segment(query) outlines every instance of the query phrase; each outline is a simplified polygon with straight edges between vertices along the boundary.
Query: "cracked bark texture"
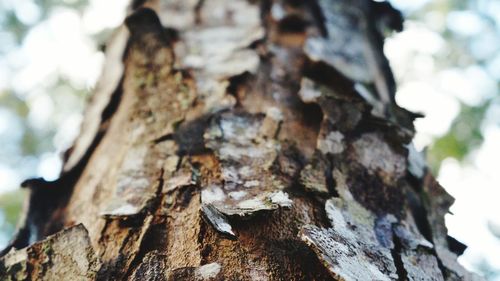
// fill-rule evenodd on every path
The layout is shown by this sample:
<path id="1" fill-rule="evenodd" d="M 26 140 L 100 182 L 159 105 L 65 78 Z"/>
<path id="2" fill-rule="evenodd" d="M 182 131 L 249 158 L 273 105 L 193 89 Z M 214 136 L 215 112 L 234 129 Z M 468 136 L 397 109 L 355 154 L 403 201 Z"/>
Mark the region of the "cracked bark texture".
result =
<path id="1" fill-rule="evenodd" d="M 386 2 L 366 0 L 252 0 L 165 0 L 161 1 L 132 1 L 127 18 L 108 43 L 104 72 L 89 103 L 80 135 L 65 157 L 60 179 L 52 182 L 32 178 L 22 184 L 31 191 L 26 206 L 25 217 L 16 236 L 0 260 L 0 280 L 237 280 L 480 280 L 459 266 L 456 259 L 465 247 L 448 235 L 443 219 L 453 201 L 428 171 L 422 158 L 410 144 L 414 133 L 413 120 L 419 116 L 397 106 L 394 98 L 395 82 L 382 50 L 384 35 L 402 29 L 402 16 Z"/>

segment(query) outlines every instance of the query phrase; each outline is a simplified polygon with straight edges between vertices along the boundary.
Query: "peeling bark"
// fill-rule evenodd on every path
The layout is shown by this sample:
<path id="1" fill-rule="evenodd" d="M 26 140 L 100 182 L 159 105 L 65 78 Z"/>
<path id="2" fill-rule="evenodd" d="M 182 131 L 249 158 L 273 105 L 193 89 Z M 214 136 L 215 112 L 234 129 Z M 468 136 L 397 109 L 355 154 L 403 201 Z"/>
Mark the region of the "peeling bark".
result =
<path id="1" fill-rule="evenodd" d="M 24 223 L 0 260 L 1 280 L 61 280 L 69 277 L 84 280 L 480 280 L 460 267 L 456 260 L 461 245 L 447 236 L 444 217 L 453 200 L 434 179 L 410 143 L 414 132 L 413 120 L 418 116 L 397 106 L 394 97 L 394 79 L 382 51 L 384 32 L 389 29 L 401 30 L 402 16 L 387 3 L 364 0 L 349 1 L 219 0 L 155 1 L 133 1 L 128 18 L 109 43 L 105 72 L 89 104 L 79 138 L 67 153 L 60 180 L 48 183 L 40 179 L 25 182 L 31 193 Z"/>

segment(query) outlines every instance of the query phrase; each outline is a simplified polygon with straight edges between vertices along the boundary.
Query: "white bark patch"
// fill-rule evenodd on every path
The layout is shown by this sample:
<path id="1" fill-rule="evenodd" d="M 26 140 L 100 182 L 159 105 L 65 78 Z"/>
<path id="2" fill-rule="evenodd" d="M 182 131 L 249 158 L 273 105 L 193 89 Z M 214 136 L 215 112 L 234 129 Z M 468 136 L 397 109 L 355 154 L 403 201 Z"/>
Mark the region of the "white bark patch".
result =
<path id="1" fill-rule="evenodd" d="M 164 170 L 166 175 L 170 175 L 176 171 L 178 163 L 180 159 L 180 157 L 176 155 L 171 155 L 173 156 L 168 156 L 164 161 L 163 166 L 163 170 Z M 169 151 L 175 151 L 175 148 L 171 148 L 173 149 Z"/>
<path id="2" fill-rule="evenodd" d="M 275 193 L 270 195 L 270 199 L 273 204 L 276 204 L 283 207 L 291 207 L 291 206 L 293 202 L 290 198 L 289 200 L 288 194 L 285 193 L 281 191 L 279 191 Z"/>
<path id="3" fill-rule="evenodd" d="M 289 208 L 292 206 L 293 202 L 286 193 L 279 191 L 275 192 L 260 194 L 255 196 L 248 199 L 243 200 L 234 202 L 229 202 L 226 204 L 219 202 L 214 203 L 214 206 L 222 213 L 229 216 L 248 216 L 260 211 L 267 211 L 274 210 L 280 208 Z"/>
<path id="4" fill-rule="evenodd" d="M 203 265 L 196 269 L 195 274 L 195 278 L 202 280 L 209 280 L 210 278 L 214 278 L 218 275 L 222 268 L 220 264 L 216 263 L 211 263 L 209 264 Z"/>
<path id="5" fill-rule="evenodd" d="M 142 169 L 144 164 L 144 160 L 148 150 L 147 146 L 137 146 L 129 149 L 123 161 L 120 169 L 125 172 L 132 171 L 138 171 Z"/>
<path id="6" fill-rule="evenodd" d="M 420 232 L 416 226 L 416 222 L 414 216 L 408 211 L 405 220 L 400 222 L 394 229 L 394 232 L 406 249 L 415 251 L 418 248 L 423 249 L 427 248 L 428 249 L 433 249 L 434 245 L 423 236 Z"/>
<path id="7" fill-rule="evenodd" d="M 108 207 L 106 211 L 101 214 L 101 215 L 112 216 L 126 216 L 135 214 L 139 212 L 140 210 L 135 206 L 127 203 L 123 203 L 120 199 L 120 201 L 116 201 L 117 206 L 116 207 L 112 204 Z"/>
<path id="8" fill-rule="evenodd" d="M 161 22 L 165 26 L 171 26 L 175 28 L 180 30 L 188 28 L 195 24 L 195 13 L 193 13 L 199 1 L 197 0 L 185 0 L 181 1 L 173 0 L 166 0 L 164 1 L 160 1 L 160 10 L 163 12 L 159 13 Z"/>
<path id="9" fill-rule="evenodd" d="M 265 156 L 267 152 L 259 148 L 253 147 L 243 147 L 230 144 L 225 145 L 220 151 L 221 157 L 228 159 L 238 160 L 244 157 L 253 157 L 260 158 Z"/>
<path id="10" fill-rule="evenodd" d="M 299 95 L 301 99 L 304 103 L 309 103 L 316 102 L 318 98 L 322 95 L 320 90 L 316 88 L 315 87 L 315 83 L 311 80 L 306 78 L 302 78 L 301 83 L 301 87 L 299 93 Z"/>
<path id="11" fill-rule="evenodd" d="M 234 116 L 234 119 L 225 118 L 220 121 L 220 127 L 223 133 L 224 138 L 232 140 L 231 142 L 243 145 L 244 144 L 250 144 L 253 139 L 257 138 L 259 134 L 260 122 L 249 122 L 243 117 Z"/>
<path id="12" fill-rule="evenodd" d="M 302 240 L 315 252 L 325 265 L 335 279 L 346 280 L 396 280 L 398 277 L 392 256 L 390 250 L 379 245 L 373 230 L 374 222 L 374 216 L 366 210 L 363 210 L 361 206 L 353 206 L 354 201 L 346 202 L 339 198 L 333 198 L 327 201 L 325 208 L 332 225 L 330 229 L 321 228 L 316 226 L 310 225 L 303 227 L 299 235 Z"/>
<path id="13" fill-rule="evenodd" d="M 241 176 L 245 178 L 250 177 L 255 175 L 254 173 L 255 171 L 252 167 L 248 166 L 244 166 L 238 169 L 240 170 L 238 171 Z"/>
<path id="14" fill-rule="evenodd" d="M 343 152 L 345 147 L 343 143 L 344 135 L 337 131 L 332 131 L 324 138 L 319 138 L 317 142 L 317 146 L 320 151 L 325 154 L 329 153 L 333 154 L 337 154 Z"/>
<path id="15" fill-rule="evenodd" d="M 341 173 L 338 169 L 333 169 L 332 174 L 333 178 L 335 181 L 336 185 L 335 187 L 341 198 L 348 201 L 354 201 L 354 199 L 348 188 L 345 175 Z"/>
<path id="16" fill-rule="evenodd" d="M 315 61 L 323 61 L 335 68 L 347 77 L 355 81 L 368 82 L 374 81 L 366 56 L 366 49 L 371 47 L 364 35 L 365 31 L 362 28 L 363 20 L 359 15 L 360 11 L 353 6 L 339 3 L 335 1 L 319 0 L 318 3 L 322 10 L 325 18 L 325 26 L 328 33 L 327 38 L 320 35 L 308 38 L 304 47 L 305 51 L 309 58 Z"/>
<path id="17" fill-rule="evenodd" d="M 150 147 L 146 144 L 139 144 L 128 148 L 119 168 L 116 178 L 116 187 L 113 196 L 101 212 L 101 216 L 127 216 L 139 213 L 146 205 L 149 200 L 155 196 L 158 182 L 154 177 L 155 170 L 161 168 L 163 163 L 151 163 L 147 157 Z"/>
<path id="18" fill-rule="evenodd" d="M 271 8 L 271 14 L 274 20 L 278 21 L 285 17 L 286 13 L 286 12 L 283 7 L 280 3 L 274 3 Z"/>
<path id="19" fill-rule="evenodd" d="M 385 174 L 393 176 L 395 178 L 403 176 L 406 169 L 406 159 L 401 155 L 393 151 L 391 147 L 377 134 L 373 133 L 365 134 L 359 139 L 354 142 L 353 146 L 357 161 L 367 168 L 370 172 L 375 173 L 382 170 Z"/>
<path id="20" fill-rule="evenodd" d="M 403 248 L 401 254 L 401 258 L 408 275 L 409 280 L 425 279 L 426 280 L 443 280 L 437 261 L 434 256 L 428 254 L 428 250 L 435 247 L 422 236 L 416 227 L 416 223 L 411 213 L 408 213 L 405 219 L 401 221 L 394 216 L 389 214 L 382 217 L 375 218 L 373 214 L 355 201 L 347 186 L 345 176 L 337 169 L 333 169 L 332 174 L 336 184 L 336 188 L 341 198 L 328 200 L 325 206 L 325 210 L 335 232 L 348 235 L 351 230 L 348 226 L 356 226 L 355 231 L 358 241 L 366 242 L 371 241 L 376 244 L 375 240 L 379 243 L 375 248 L 382 246 L 383 249 L 393 249 L 394 245 L 393 238 L 395 234 L 401 243 Z M 456 261 L 456 256 L 449 256 L 445 254 L 448 259 L 442 263 L 450 262 L 450 268 L 456 272 L 466 273 Z M 443 261 L 443 257 L 440 254 L 442 249 L 438 244 L 435 248 L 439 256 Z M 328 259 L 327 251 L 321 251 L 317 248 L 317 252 L 326 255 L 325 259 Z M 474 280 L 475 276 L 470 276 L 470 280 Z M 447 248 L 443 251 L 450 253 Z M 337 270 L 332 266 L 332 270 Z"/>
<path id="21" fill-rule="evenodd" d="M 235 167 L 227 167 L 223 169 L 222 170 L 222 177 L 226 183 L 229 182 L 238 183 L 242 183 L 240 176 L 238 172 Z"/>
<path id="22" fill-rule="evenodd" d="M 244 0 L 223 1 L 219 0 L 211 0 L 203 3 L 199 12 L 203 25 L 194 26 L 192 20 L 183 24 L 183 40 L 176 45 L 176 54 L 181 67 L 193 69 L 195 78 L 200 96 L 200 100 L 204 100 L 207 111 L 218 110 L 226 106 L 232 107 L 235 103 L 234 97 L 231 101 L 225 98 L 228 84 L 227 79 L 245 72 L 256 73 L 260 60 L 256 51 L 248 48 L 251 43 L 264 37 L 265 31 L 261 24 L 259 7 Z M 182 1 L 177 4 L 183 8 L 178 12 L 185 13 L 187 6 L 192 7 L 192 5 L 186 5 Z M 226 104 L 221 106 L 221 100 L 226 101 Z M 169 24 L 171 19 L 165 19 Z M 192 9 L 190 14 L 194 14 Z"/>
<path id="23" fill-rule="evenodd" d="M 402 262 L 406 272 L 407 272 L 408 280 L 433 280 L 437 281 L 444 280 L 442 273 L 439 267 L 437 258 L 434 256 L 423 251 L 418 253 L 410 251 L 404 251 L 401 255 Z"/>
<path id="24" fill-rule="evenodd" d="M 306 190 L 316 193 L 324 194 L 328 194 L 329 191 L 326 183 L 325 170 L 325 166 L 312 164 L 308 164 L 301 170 L 300 177 L 300 181 Z"/>
<path id="25" fill-rule="evenodd" d="M 16 271 L 24 271 L 25 273 L 16 275 L 19 279 L 26 278 L 27 280 L 27 261 L 28 257 L 27 248 L 16 250 L 13 247 L 7 254 L 0 258 L 0 263 L 5 271 L 0 272 L 0 279 L 6 279 L 6 275 L 12 275 L 11 270 Z"/>
<path id="26" fill-rule="evenodd" d="M 266 111 L 266 116 L 271 118 L 275 120 L 275 121 L 279 121 L 283 120 L 283 115 L 282 111 L 278 108 L 276 107 L 269 107 Z"/>
<path id="27" fill-rule="evenodd" d="M 436 257 L 428 252 L 429 250 L 434 248 L 433 244 L 426 240 L 417 229 L 415 221 L 412 215 L 408 212 L 406 219 L 394 227 L 393 224 L 394 233 L 399 239 L 403 249 L 400 254 L 404 269 L 407 272 L 408 280 L 433 280 L 437 281 L 444 280 Z"/>
<path id="28" fill-rule="evenodd" d="M 332 224 L 333 227 L 339 229 L 344 229 L 348 226 L 342 214 L 339 209 L 335 207 L 331 200 L 328 200 L 325 205 L 325 210 L 328 218 Z"/>
<path id="29" fill-rule="evenodd" d="M 309 246 L 310 246 L 323 262 L 331 273 L 333 277 L 339 280 L 373 280 L 386 281 L 397 280 L 396 270 L 394 266 L 390 267 L 392 262 L 390 257 L 390 253 L 381 254 L 370 251 L 370 256 L 363 254 L 361 249 L 356 249 L 357 244 L 345 244 L 335 239 L 338 234 L 332 229 L 324 229 L 312 226 L 307 226 L 302 229 L 300 238 Z M 392 271 L 391 277 L 385 272 L 378 268 L 376 264 L 380 262 L 378 258 L 390 260 L 387 264 Z"/>
<path id="30" fill-rule="evenodd" d="M 253 180 L 249 181 L 246 181 L 244 184 L 245 187 L 254 187 L 259 186 L 260 182 L 257 180 Z"/>
<path id="31" fill-rule="evenodd" d="M 202 190 L 201 195 L 201 201 L 204 203 L 211 203 L 225 200 L 226 196 L 224 192 L 220 186 L 214 185 L 212 185 Z"/>
<path id="32" fill-rule="evenodd" d="M 132 175 L 129 177 L 124 177 L 124 176 L 120 178 L 119 179 L 117 183 L 117 192 L 120 193 L 124 193 L 128 190 L 138 190 L 143 189 L 149 186 L 150 183 L 148 179 L 140 177 L 140 175 Z"/>
<path id="33" fill-rule="evenodd" d="M 223 214 L 230 216 L 248 216 L 260 211 L 269 211 L 284 207 L 290 207 L 292 203 L 287 194 L 281 191 L 286 184 L 279 175 L 275 175 L 270 169 L 278 154 L 280 147 L 274 139 L 268 136 L 274 134 L 275 130 L 269 130 L 277 124 L 277 120 L 282 119 L 281 112 L 276 108 L 269 108 L 265 118 L 260 115 L 225 113 L 218 120 L 214 119 L 212 124 L 207 129 L 204 136 L 206 146 L 214 151 L 215 155 L 219 158 L 222 178 L 224 183 L 221 187 L 221 191 L 217 191 L 218 199 L 214 200 L 204 195 L 211 195 L 213 191 L 209 186 L 202 191 L 202 200 L 205 204 L 207 199 Z"/>
<path id="34" fill-rule="evenodd" d="M 238 208 L 245 210 L 255 210 L 263 208 L 268 208 L 265 206 L 265 202 L 264 202 L 257 198 L 253 198 L 251 199 L 245 200 L 238 203 Z"/>
<path id="35" fill-rule="evenodd" d="M 411 174 L 417 178 L 422 178 L 424 175 L 426 167 L 426 162 L 423 153 L 416 150 L 416 149 L 412 142 L 411 144 L 410 144 L 406 146 L 409 152 L 408 159 L 408 170 Z"/>
<path id="36" fill-rule="evenodd" d="M 240 200 L 241 199 L 247 195 L 247 192 L 245 191 L 232 191 L 234 192 L 229 192 L 229 197 L 236 200 Z"/>

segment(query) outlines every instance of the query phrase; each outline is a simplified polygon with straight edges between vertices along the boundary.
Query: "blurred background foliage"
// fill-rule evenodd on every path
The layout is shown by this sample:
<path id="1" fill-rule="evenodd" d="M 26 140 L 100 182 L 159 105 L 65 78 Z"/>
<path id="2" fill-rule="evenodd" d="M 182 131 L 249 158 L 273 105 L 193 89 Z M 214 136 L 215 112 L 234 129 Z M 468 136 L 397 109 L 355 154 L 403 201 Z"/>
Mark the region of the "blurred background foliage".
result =
<path id="1" fill-rule="evenodd" d="M 471 218 L 465 208 L 474 208 L 474 204 L 496 204 L 500 197 L 500 178 L 495 175 L 495 159 L 500 158 L 500 109 L 500 96 L 498 92 L 500 73 L 500 1 L 494 0 L 394 0 L 390 2 L 402 11 L 407 19 L 404 31 L 386 40 L 385 51 L 392 65 L 399 87 L 397 98 L 399 104 L 411 110 L 424 113 L 426 117 L 416 121 L 417 135 L 414 142 L 417 149 L 425 151 L 431 168 L 451 194 L 456 197 L 455 216 L 446 220 L 451 233 L 471 247 L 461 260 L 466 267 L 482 274 L 490 280 L 500 280 L 500 243 L 498 239 L 500 219 L 491 213 L 498 211 L 498 207 L 478 208 Z M 0 8 L 0 248 L 6 244 L 13 233 L 20 211 L 25 192 L 17 187 L 22 179 L 41 176 L 48 180 L 57 178 L 61 165 L 60 155 L 71 143 L 78 133 L 85 102 L 100 73 L 104 55 L 98 48 L 108 33 L 123 21 L 127 1 L 71 0 L 1 0 Z M 473 229 L 470 235 L 458 225 L 470 228 L 468 220 L 479 220 L 487 233 Z M 471 190 L 459 186 L 468 180 L 494 188 Z M 488 203 L 480 199 L 475 201 L 467 192 L 484 193 L 480 196 L 497 196 Z M 478 176 L 488 175 L 484 181 L 478 182 Z M 489 235 L 485 240 L 478 233 Z M 478 240 L 483 241 L 481 245 L 473 244 Z M 464 181 L 461 175 L 469 175 Z"/>
<path id="2" fill-rule="evenodd" d="M 460 104 L 460 110 L 446 133 L 433 139 L 429 145 L 428 160 L 436 175 L 443 160 L 449 157 L 462 161 L 482 144 L 483 138 L 483 122 L 496 122 L 496 125 L 500 124 L 500 119 L 486 119 L 486 115 L 495 112 L 497 118 L 499 113 L 500 97 L 498 93 L 498 85 L 500 77 L 500 2 L 488 0 L 466 0 L 448 1 L 440 0 L 438 1 L 429 1 L 419 9 L 410 13 L 409 19 L 422 23 L 431 30 L 438 33 L 444 40 L 445 47 L 441 56 L 434 57 L 437 71 L 447 70 L 448 76 L 457 75 L 456 79 L 472 79 L 477 78 L 482 85 L 474 85 L 476 89 L 470 89 L 469 93 L 461 93 L 461 91 L 468 91 L 467 85 L 454 93 Z M 442 83 L 454 83 L 453 79 L 443 79 Z"/>
<path id="3" fill-rule="evenodd" d="M 461 161 L 463 161 L 468 154 L 482 144 L 483 138 L 481 130 L 481 124 L 484 118 L 487 109 L 489 108 L 490 102 L 486 102 L 477 106 L 471 106 L 461 103 L 460 106 L 460 111 L 457 116 L 453 121 L 447 133 L 437 138 L 431 143 L 429 151 L 427 155 L 428 161 L 435 174 L 438 172 L 440 165 L 444 159 L 451 157 Z"/>
<path id="4" fill-rule="evenodd" d="M 63 0 L 1 0 L 0 5 L 0 248 L 4 247 L 14 232 L 25 194 L 24 190 L 19 189 L 19 183 L 24 179 L 32 177 L 43 177 L 48 180 L 57 179 L 61 167 L 60 156 L 71 144 L 78 132 L 86 99 L 99 75 L 104 55 L 97 47 L 102 44 L 106 34 L 122 22 L 127 1 Z"/>

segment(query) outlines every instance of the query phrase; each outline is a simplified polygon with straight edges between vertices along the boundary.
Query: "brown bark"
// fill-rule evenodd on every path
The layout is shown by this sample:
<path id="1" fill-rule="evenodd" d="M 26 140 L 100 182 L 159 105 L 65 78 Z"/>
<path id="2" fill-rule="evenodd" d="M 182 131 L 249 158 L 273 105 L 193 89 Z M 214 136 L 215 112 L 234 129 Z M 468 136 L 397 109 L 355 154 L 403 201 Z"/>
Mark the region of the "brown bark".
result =
<path id="1" fill-rule="evenodd" d="M 53 183 L 38 179 L 26 181 L 24 185 L 31 189 L 26 220 L 0 264 L 2 279 L 13 280 L 236 280 L 472 280 L 477 279 L 458 265 L 455 255 L 463 250 L 463 245 L 448 237 L 443 218 L 453 200 L 431 176 L 409 143 L 414 133 L 412 122 L 416 115 L 398 107 L 394 100 L 394 80 L 382 51 L 384 30 L 402 28 L 401 15 L 387 4 L 363 0 L 328 1 L 165 0 L 161 1 L 133 1 L 130 14 L 108 45 L 105 70 L 87 109 L 81 134 L 66 156 L 61 178 Z"/>

